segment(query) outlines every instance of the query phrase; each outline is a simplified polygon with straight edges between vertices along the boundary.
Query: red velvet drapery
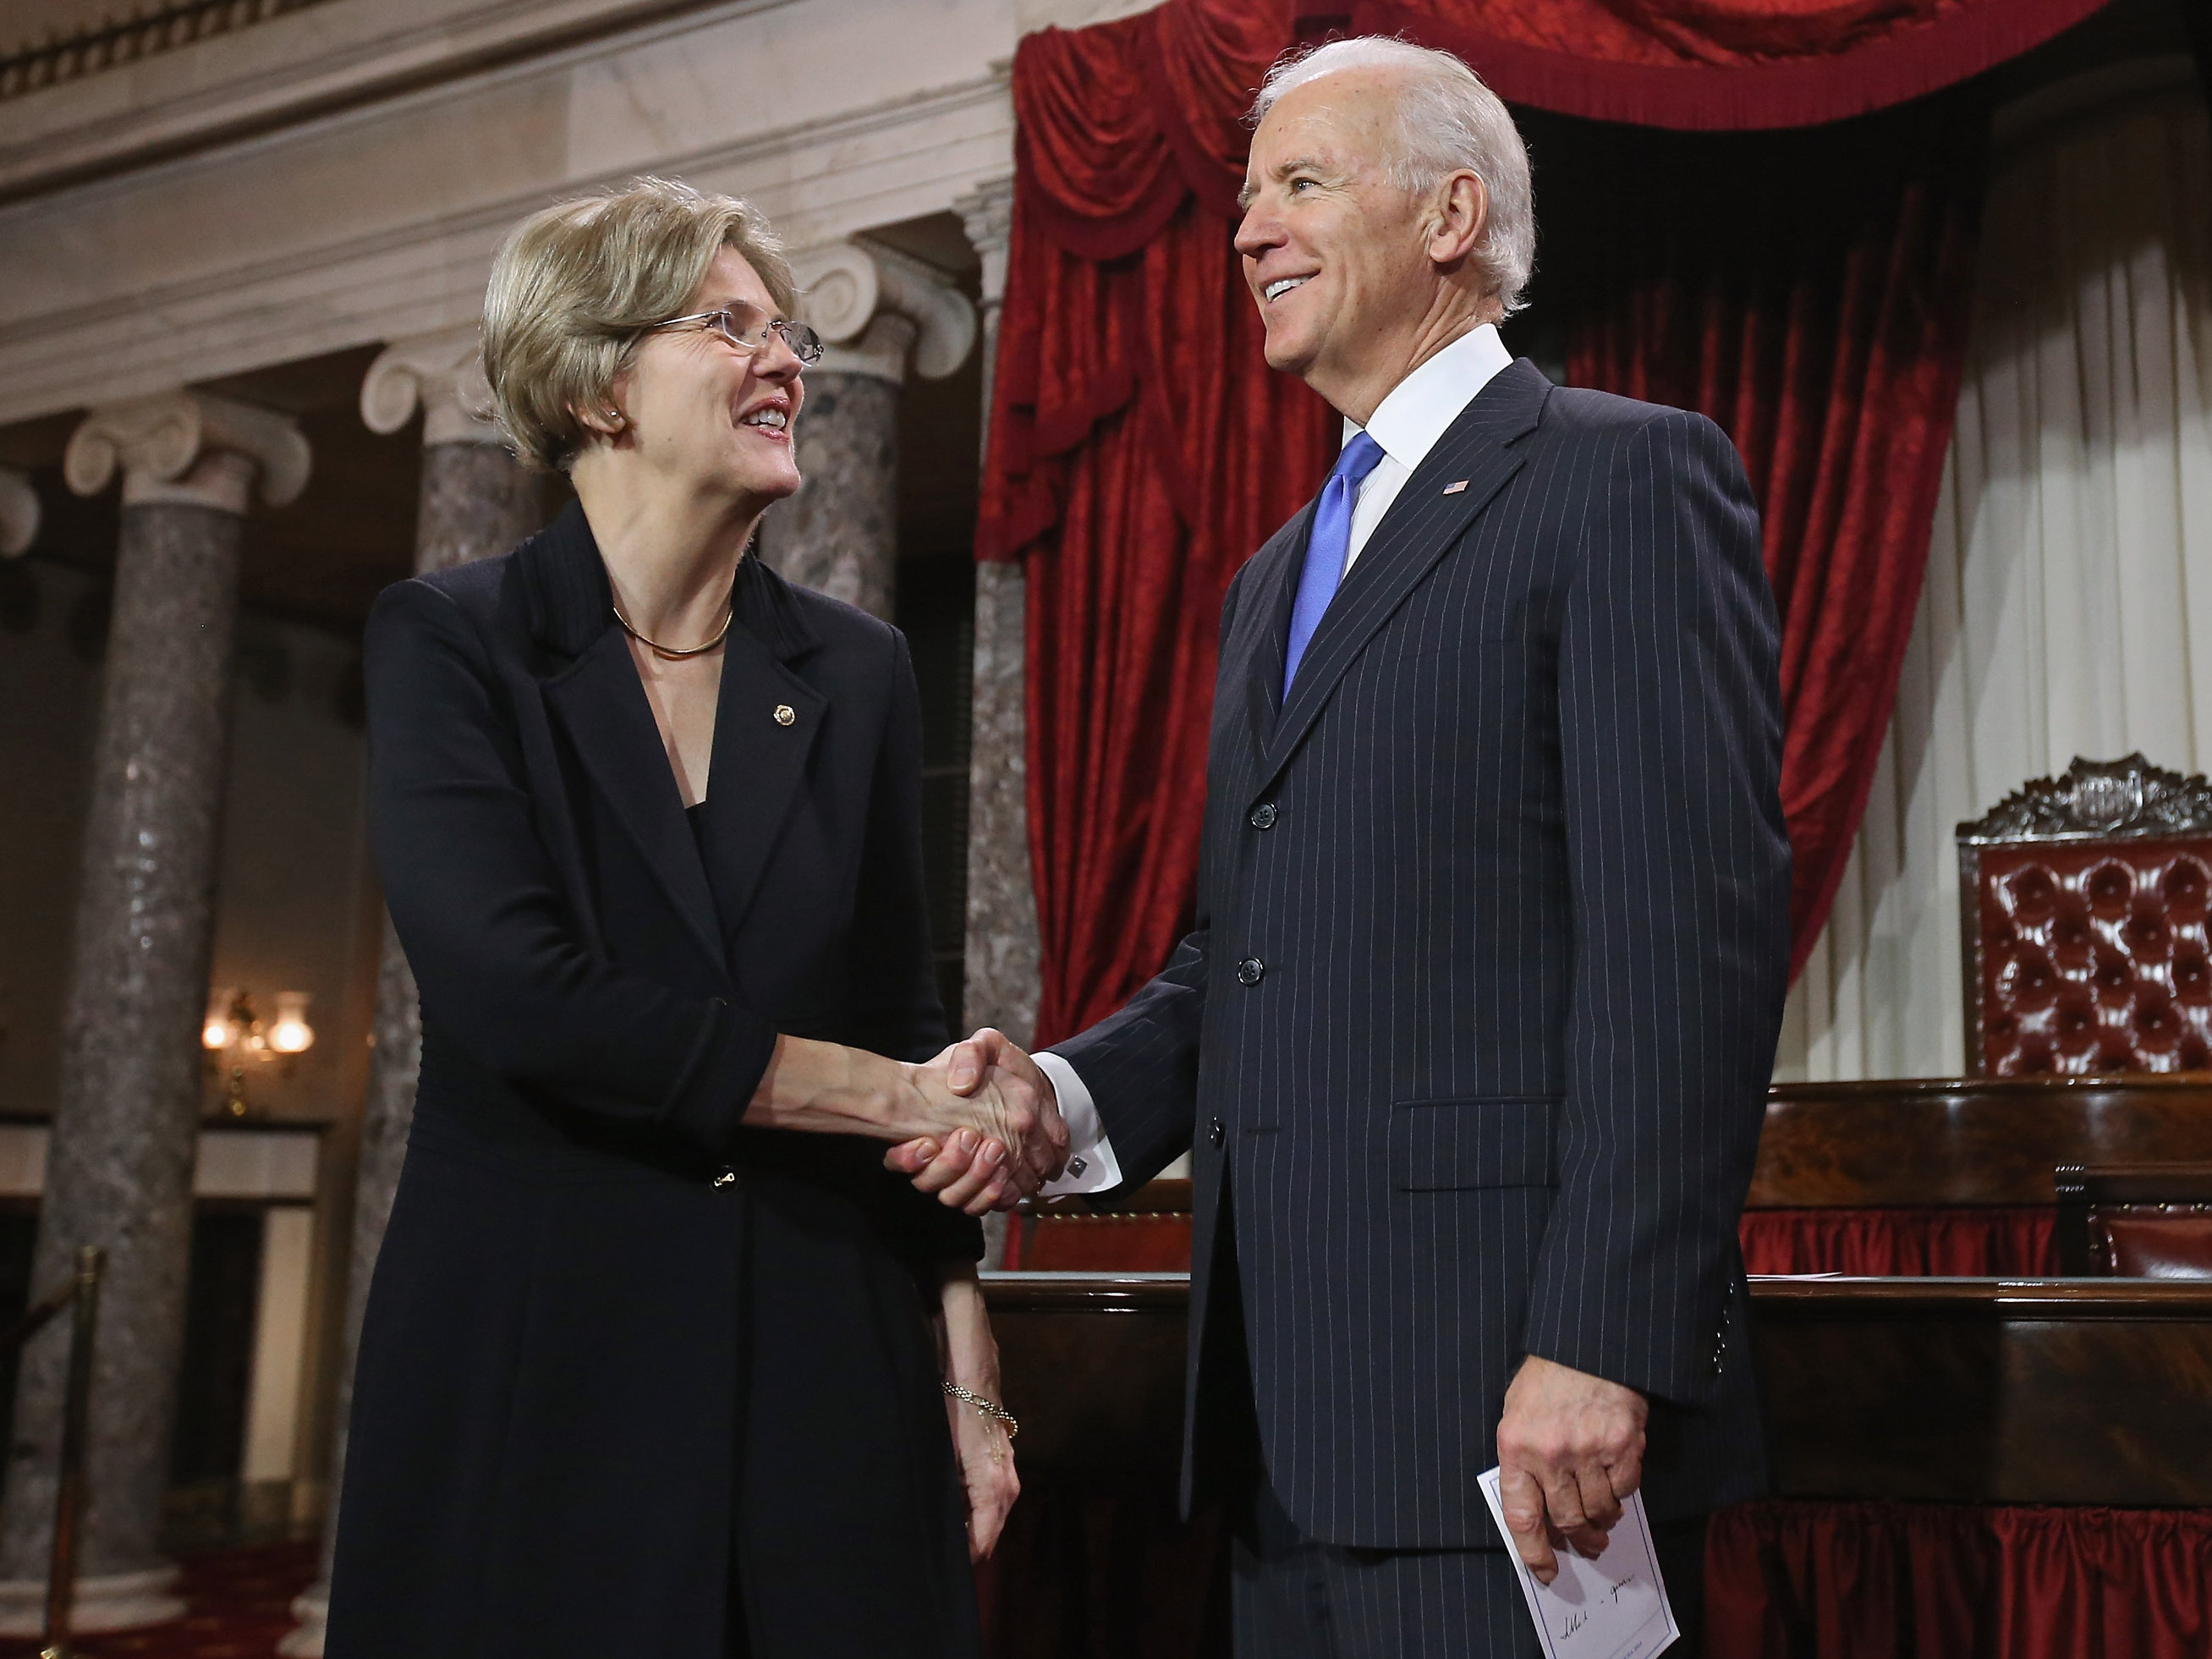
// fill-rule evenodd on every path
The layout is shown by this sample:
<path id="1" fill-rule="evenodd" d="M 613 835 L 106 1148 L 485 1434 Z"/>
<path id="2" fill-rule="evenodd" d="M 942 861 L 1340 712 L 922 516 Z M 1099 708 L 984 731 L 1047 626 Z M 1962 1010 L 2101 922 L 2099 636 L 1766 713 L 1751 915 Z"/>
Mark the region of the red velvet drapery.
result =
<path id="1" fill-rule="evenodd" d="M 1716 1514 L 1708 1535 L 1705 1652 L 1712 1659 L 1926 1659 L 1929 1656 L 2003 1655 L 2003 1659 L 2081 1659 L 2085 1656 L 2126 1656 L 2128 1659 L 2197 1659 L 2211 1650 L 2212 1516 L 2200 1511 L 1768 1501 Z"/>
<path id="2" fill-rule="evenodd" d="M 1273 0 L 1170 0 L 1152 13 L 1085 29 L 1027 36 L 1014 63 L 1018 182 L 977 555 L 1028 566 L 1030 832 L 1043 957 L 1037 1041 L 1063 1036 L 1116 1008 L 1165 958 L 1190 907 L 1219 598 L 1235 568 L 1316 487 L 1330 447 L 1334 421 L 1316 398 L 1263 367 L 1258 327 L 1228 244 L 1246 137 L 1239 119 L 1266 66 L 1304 27 L 1389 27 L 1462 51 L 1507 99 L 1576 112 L 1716 127 L 1830 119 L 1968 76 L 2093 10 L 2094 0 L 1445 0 L 1390 6 Z M 1847 144 L 1820 152 L 1840 172 L 1761 183 L 1757 208 L 1727 213 L 1730 178 L 1669 179 L 1652 170 L 1651 133 L 1609 129 L 1617 157 L 1590 179 L 1572 175 L 1540 146 L 1538 196 L 1547 247 L 1538 292 L 1565 265 L 1552 240 L 1554 212 L 1604 183 L 1713 202 L 1731 246 L 1762 253 L 1753 280 L 1662 236 L 1673 259 L 1648 283 L 1619 242 L 1583 276 L 1612 279 L 1602 331 L 1580 331 L 1573 363 L 1593 381 L 1707 409 L 1746 449 L 1770 513 L 1769 553 L 1792 630 L 1789 800 L 1800 870 L 1794 911 L 1801 958 L 1823 920 L 1872 775 L 1917 585 L 1959 362 L 1973 192 L 1883 137 L 1943 121 L 1912 110 L 1845 127 L 1890 149 L 1887 205 L 1858 185 Z M 1831 222 L 1830 195 L 1856 203 L 1848 228 Z"/>
<path id="3" fill-rule="evenodd" d="M 1809 126 L 1864 113 L 1953 85 L 2038 45 L 2099 9 L 2105 0 L 1300 0 L 1300 33 L 1401 33 L 1460 55 L 1509 101 L 1569 114 L 1637 125 L 1707 131 Z"/>
<path id="4" fill-rule="evenodd" d="M 1237 118 L 1285 37 L 1279 9 L 1174 3 L 1121 23 L 1029 36 L 1016 58 L 1018 182 L 979 544 L 981 556 L 1027 556 L 1030 832 L 1044 966 L 1036 1039 L 1063 1037 L 1111 1012 L 1167 959 L 1191 903 L 1220 605 L 1235 569 L 1313 491 L 1326 462 L 1332 416 L 1316 397 L 1264 366 L 1258 319 L 1228 242 L 1246 137 Z"/>
<path id="5" fill-rule="evenodd" d="M 1784 804 L 1793 851 L 1793 979 L 1820 933 L 1846 866 L 1887 732 L 1917 600 L 1963 365 L 1988 115 L 1971 89 L 1820 130 L 1753 135 L 1654 133 L 1581 126 L 1557 157 L 1578 185 L 1553 211 L 1553 255 L 1567 289 L 1569 383 L 1698 410 L 1719 422 L 1743 456 L 1762 509 L 1765 558 L 1783 622 Z"/>

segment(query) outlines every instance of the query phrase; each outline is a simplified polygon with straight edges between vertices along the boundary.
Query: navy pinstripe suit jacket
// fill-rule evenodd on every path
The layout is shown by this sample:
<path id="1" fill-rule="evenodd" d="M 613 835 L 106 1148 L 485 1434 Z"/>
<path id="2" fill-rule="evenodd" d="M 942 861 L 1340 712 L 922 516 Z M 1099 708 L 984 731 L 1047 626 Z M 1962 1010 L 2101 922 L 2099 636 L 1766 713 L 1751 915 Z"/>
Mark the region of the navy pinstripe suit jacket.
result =
<path id="1" fill-rule="evenodd" d="M 1510 1374 L 1529 1352 L 1635 1387 L 1654 1401 L 1644 1492 L 1655 1517 L 1692 1514 L 1759 1491 L 1764 1468 L 1735 1230 L 1760 1128 L 1787 978 L 1789 857 L 1778 797 L 1778 626 L 1743 466 L 1723 433 L 1703 416 L 1553 386 L 1523 360 L 1486 385 L 1414 472 L 1346 577 L 1279 709 L 1289 612 L 1313 508 L 1287 524 L 1239 573 L 1224 605 L 1196 923 L 1165 969 L 1117 1014 L 1057 1048 L 1091 1087 L 1122 1170 L 1133 1182 L 1194 1149 L 1195 1230 L 1189 1399 L 1242 1379 L 1200 1377 L 1200 1339 L 1224 1185 L 1229 1186 L 1261 1439 L 1271 1481 L 1301 1529 L 1329 1543 L 1401 1549 L 1499 1543 L 1480 1492 Z"/>

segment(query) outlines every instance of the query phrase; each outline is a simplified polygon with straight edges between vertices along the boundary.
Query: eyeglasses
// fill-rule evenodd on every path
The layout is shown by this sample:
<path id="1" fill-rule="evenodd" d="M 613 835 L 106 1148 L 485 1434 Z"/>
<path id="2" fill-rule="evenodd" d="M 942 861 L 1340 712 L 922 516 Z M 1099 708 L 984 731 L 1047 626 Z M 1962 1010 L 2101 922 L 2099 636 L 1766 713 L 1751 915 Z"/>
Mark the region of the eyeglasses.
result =
<path id="1" fill-rule="evenodd" d="M 785 319 L 774 319 L 750 331 L 741 329 L 729 309 L 718 310 L 675 318 L 650 326 L 647 332 L 690 325 L 714 329 L 734 349 L 749 353 L 765 345 L 771 335 L 780 337 L 802 364 L 813 364 L 823 356 L 823 343 L 815 331 L 805 324 Z"/>

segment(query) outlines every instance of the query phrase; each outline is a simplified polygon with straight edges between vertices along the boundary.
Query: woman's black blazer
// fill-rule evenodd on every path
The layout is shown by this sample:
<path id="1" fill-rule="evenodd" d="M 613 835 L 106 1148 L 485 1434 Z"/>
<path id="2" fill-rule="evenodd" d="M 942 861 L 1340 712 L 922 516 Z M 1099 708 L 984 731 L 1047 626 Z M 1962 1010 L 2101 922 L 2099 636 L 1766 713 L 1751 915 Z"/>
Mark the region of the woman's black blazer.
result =
<path id="1" fill-rule="evenodd" d="M 391 915 L 421 990 L 423 1054 L 407 1161 L 369 1297 L 356 1382 L 330 1630 L 332 1656 L 722 1654 L 732 1563 L 768 1592 L 866 1524 L 922 1560 L 891 1592 L 959 1611 L 958 1508 L 914 1265 L 980 1251 L 978 1228 L 881 1170 L 878 1142 L 739 1127 L 779 1031 L 924 1059 L 947 1040 L 927 938 L 919 820 L 919 711 L 904 640 L 888 625 L 743 561 L 726 650 L 703 827 L 688 822 L 585 517 L 575 506 L 509 555 L 398 584 L 380 596 L 367 629 L 373 844 Z M 870 1482 L 810 1540 L 803 1515 L 747 1543 L 744 1500 L 789 1456 L 792 1480 Z M 825 1450 L 797 1418 L 750 1444 L 744 1404 L 777 1353 L 775 1388 L 826 1358 L 804 1392 L 837 1427 Z M 936 1561 L 949 1503 L 952 1559 Z"/>

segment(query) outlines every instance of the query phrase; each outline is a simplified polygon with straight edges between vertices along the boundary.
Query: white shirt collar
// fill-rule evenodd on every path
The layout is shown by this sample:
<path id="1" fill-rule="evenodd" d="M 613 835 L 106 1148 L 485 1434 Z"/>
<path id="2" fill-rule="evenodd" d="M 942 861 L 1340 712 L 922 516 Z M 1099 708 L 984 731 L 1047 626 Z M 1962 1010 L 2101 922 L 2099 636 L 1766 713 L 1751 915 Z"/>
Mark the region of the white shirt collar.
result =
<path id="1" fill-rule="evenodd" d="M 1479 392 L 1512 361 L 1494 324 L 1485 324 L 1456 339 L 1413 370 L 1390 392 L 1375 410 L 1365 428 L 1389 457 L 1409 473 L 1418 469 L 1432 447 Z M 1362 428 L 1346 418 L 1342 440 L 1347 443 Z"/>

